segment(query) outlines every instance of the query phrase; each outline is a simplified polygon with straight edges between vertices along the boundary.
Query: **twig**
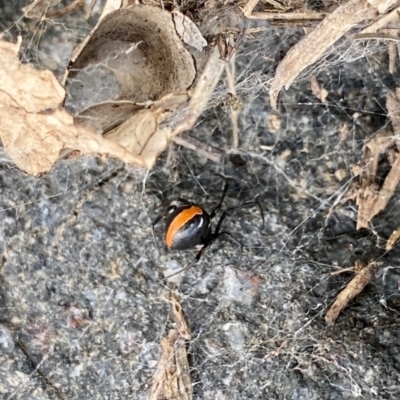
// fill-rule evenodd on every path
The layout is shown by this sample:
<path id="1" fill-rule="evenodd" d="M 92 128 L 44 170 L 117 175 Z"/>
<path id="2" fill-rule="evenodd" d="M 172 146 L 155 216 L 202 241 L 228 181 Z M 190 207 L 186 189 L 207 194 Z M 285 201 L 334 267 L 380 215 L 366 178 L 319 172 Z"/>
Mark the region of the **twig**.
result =
<path id="1" fill-rule="evenodd" d="M 197 139 L 193 137 L 188 135 L 184 135 L 184 137 L 180 136 L 174 136 L 171 140 L 176 143 L 176 144 L 194 151 L 200 155 L 205 157 L 216 163 L 219 163 L 224 153 L 222 150 L 213 147 L 204 143 Z"/>
<path id="2" fill-rule="evenodd" d="M 397 42 L 400 42 L 400 38 L 398 37 L 388 35 L 377 33 L 367 33 L 363 34 L 354 35 L 353 40 L 385 40 Z"/>
<path id="3" fill-rule="evenodd" d="M 329 14 L 320 12 L 275 12 L 271 11 L 267 12 L 266 11 L 262 12 L 256 12 L 246 17 L 249 19 L 260 20 L 270 20 L 275 21 L 273 20 L 286 21 L 290 20 L 293 21 L 297 21 L 322 20 Z"/>
<path id="4" fill-rule="evenodd" d="M 245 16 L 245 17 L 249 18 L 250 17 L 252 13 L 254 8 L 255 8 L 259 1 L 260 0 L 249 0 L 246 5 L 242 8 L 242 11 Z"/>
<path id="5" fill-rule="evenodd" d="M 338 296 L 326 314 L 325 319 L 327 325 L 332 326 L 335 322 L 342 310 L 347 306 L 349 302 L 357 296 L 370 282 L 375 275 L 379 268 L 381 264 L 377 262 L 373 261 L 355 275 L 355 276 L 346 287 Z"/>
<path id="6" fill-rule="evenodd" d="M 74 2 L 66 6 L 61 9 L 52 11 L 47 11 L 46 15 L 46 18 L 58 18 L 65 15 L 74 13 L 75 12 L 79 9 L 84 7 L 85 3 L 85 0 L 75 0 Z"/>
<path id="7" fill-rule="evenodd" d="M 235 80 L 235 53 L 231 59 L 229 63 L 225 67 L 227 79 L 227 85 L 229 89 L 231 94 L 236 97 Z M 232 125 L 232 135 L 233 141 L 232 148 L 237 149 L 239 145 L 239 128 L 238 123 L 239 111 L 237 108 L 230 106 Z"/>
<path id="8" fill-rule="evenodd" d="M 379 19 L 378 20 L 367 27 L 360 32 L 361 35 L 369 33 L 374 33 L 376 32 L 380 29 L 386 26 L 391 22 L 398 24 L 400 7 L 397 7 L 392 11 L 386 14 L 385 14 Z"/>

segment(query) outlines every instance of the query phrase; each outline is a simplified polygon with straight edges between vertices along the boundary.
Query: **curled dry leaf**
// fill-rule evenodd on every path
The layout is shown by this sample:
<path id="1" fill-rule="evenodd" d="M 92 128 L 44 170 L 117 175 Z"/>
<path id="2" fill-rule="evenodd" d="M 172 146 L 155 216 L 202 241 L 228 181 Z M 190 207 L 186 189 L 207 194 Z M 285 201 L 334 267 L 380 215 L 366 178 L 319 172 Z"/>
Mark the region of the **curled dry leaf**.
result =
<path id="1" fill-rule="evenodd" d="M 121 145 L 83 128 L 76 128 L 72 116 L 59 107 L 64 97 L 64 91 L 51 72 L 36 70 L 28 64 L 21 64 L 18 59 L 19 45 L 0 41 L 0 124 L 2 128 L 0 133 L 4 148 L 15 164 L 22 170 L 31 174 L 35 174 L 49 171 L 57 160 L 61 151 L 67 148 L 78 150 L 83 154 L 106 154 L 138 166 L 144 166 L 144 160 Z"/>
<path id="2" fill-rule="evenodd" d="M 359 23 L 366 20 L 375 19 L 379 14 L 384 12 L 395 3 L 395 0 L 350 0 L 340 6 L 323 20 L 317 27 L 290 49 L 278 66 L 275 76 L 271 82 L 270 97 L 270 101 L 273 109 L 277 110 L 277 101 L 279 93 L 282 88 L 288 89 L 295 79 L 308 67 L 320 59 L 329 48 L 347 32 Z"/>
<path id="3" fill-rule="evenodd" d="M 68 97 L 65 105 L 73 111 L 79 123 L 84 119 L 86 127 L 97 129 L 101 127 L 103 134 L 121 123 L 122 113 L 118 103 L 145 104 L 159 99 L 167 94 L 186 91 L 192 84 L 195 78 L 196 71 L 192 57 L 177 34 L 171 14 L 161 8 L 144 5 L 135 5 L 128 8 L 114 11 L 105 16 L 95 30 L 91 32 L 89 40 L 70 67 L 68 77 Z M 112 101 L 113 108 L 108 107 Z M 125 115 L 126 119 L 133 114 Z"/>

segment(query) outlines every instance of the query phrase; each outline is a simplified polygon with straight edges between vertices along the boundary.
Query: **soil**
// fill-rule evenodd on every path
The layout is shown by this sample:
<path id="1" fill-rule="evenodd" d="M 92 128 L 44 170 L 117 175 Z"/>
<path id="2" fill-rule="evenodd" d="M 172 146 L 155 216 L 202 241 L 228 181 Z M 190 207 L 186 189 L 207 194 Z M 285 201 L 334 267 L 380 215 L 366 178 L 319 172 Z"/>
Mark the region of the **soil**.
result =
<path id="1" fill-rule="evenodd" d="M 184 267 L 193 261 L 196 251 L 166 252 L 162 245 L 163 225 L 156 227 L 154 240 L 150 225 L 164 201 L 183 196 L 211 210 L 218 201 L 223 183 L 216 173 L 229 177 L 230 189 L 223 208 L 258 199 L 266 212 L 264 226 L 257 207 L 240 210 L 227 221 L 225 228 L 244 244 L 243 252 L 233 240 L 218 240 L 195 266 L 185 271 L 176 286 L 193 337 L 188 347 L 195 400 L 292 399 L 398 399 L 400 395 L 399 272 L 399 249 L 386 253 L 385 242 L 400 223 L 398 190 L 384 211 L 373 219 L 371 229 L 356 230 L 357 208 L 353 200 L 339 204 L 340 195 L 353 183 L 351 167 L 361 161 L 363 142 L 389 123 L 385 106 L 387 90 L 396 86 L 397 77 L 388 73 L 387 53 L 382 52 L 318 73 L 318 82 L 329 92 L 325 105 L 312 94 L 309 79 L 302 80 L 281 96 L 279 113 L 271 111 L 267 92 L 246 90 L 239 94 L 244 104 L 240 119 L 240 149 L 231 151 L 230 112 L 217 105 L 206 112 L 190 134 L 228 152 L 219 165 L 203 158 L 193 152 L 171 145 L 152 171 L 140 171 L 114 160 L 100 160 L 90 157 L 61 162 L 48 174 L 38 178 L 25 175 L 4 160 L 0 170 L 2 224 L 0 228 L 0 399 L 147 399 L 160 353 L 160 342 L 172 325 L 168 300 L 172 286 L 165 281 L 164 271 Z M 323 316 L 336 296 L 352 277 L 353 272 L 331 273 L 374 259 L 383 263 L 378 275 L 344 310 L 333 327 L 327 327 Z M 260 62 L 266 45 L 248 40 L 238 55 L 238 75 L 267 78 L 282 55 L 275 47 L 269 62 Z M 287 47 L 298 38 L 299 31 L 273 29 L 270 45 Z M 388 173 L 382 162 L 381 177 Z"/>

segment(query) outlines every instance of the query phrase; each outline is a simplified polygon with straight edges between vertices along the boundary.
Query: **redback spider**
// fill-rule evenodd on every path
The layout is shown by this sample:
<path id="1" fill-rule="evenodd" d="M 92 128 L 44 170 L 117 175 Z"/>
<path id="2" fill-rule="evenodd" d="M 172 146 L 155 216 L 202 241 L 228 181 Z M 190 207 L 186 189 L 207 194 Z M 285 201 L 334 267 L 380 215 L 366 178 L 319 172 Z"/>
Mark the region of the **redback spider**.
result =
<path id="1" fill-rule="evenodd" d="M 193 248 L 198 245 L 202 246 L 196 257 L 196 263 L 200 259 L 205 249 L 218 239 L 222 235 L 226 235 L 230 237 L 239 244 L 242 249 L 243 245 L 228 232 L 221 229 L 225 218 L 240 209 L 255 206 L 259 207 L 263 223 L 264 223 L 264 215 L 262 207 L 259 201 L 248 202 L 235 207 L 230 208 L 223 212 L 218 222 L 214 231 L 212 230 L 211 221 L 220 209 L 228 191 L 229 185 L 225 177 L 219 175 L 225 180 L 225 184 L 222 195 L 219 202 L 212 212 L 208 214 L 203 207 L 184 199 L 180 198 L 169 203 L 169 206 L 162 212 L 157 217 L 151 224 L 153 231 L 154 228 L 162 218 L 166 217 L 165 234 L 165 243 L 168 248 L 174 250 L 185 250 Z"/>

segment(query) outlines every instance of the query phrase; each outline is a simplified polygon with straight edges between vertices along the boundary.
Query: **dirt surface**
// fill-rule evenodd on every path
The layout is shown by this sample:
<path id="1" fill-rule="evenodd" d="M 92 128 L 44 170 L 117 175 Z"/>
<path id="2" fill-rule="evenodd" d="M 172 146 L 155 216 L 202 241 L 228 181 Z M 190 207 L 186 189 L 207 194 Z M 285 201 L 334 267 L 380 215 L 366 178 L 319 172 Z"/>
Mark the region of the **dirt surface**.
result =
<path id="1" fill-rule="evenodd" d="M 373 228 L 356 231 L 357 208 L 352 200 L 338 205 L 341 196 L 352 181 L 351 166 L 360 162 L 364 141 L 387 123 L 386 90 L 395 86 L 397 77 L 388 74 L 386 56 L 384 52 L 330 69 L 318 75 L 318 81 L 329 93 L 324 105 L 312 94 L 309 80 L 302 81 L 282 95 L 279 113 L 272 112 L 265 92 L 242 90 L 243 109 L 240 118 L 240 150 L 228 154 L 218 165 L 182 148 L 172 147 L 162 156 L 153 172 L 139 171 L 115 161 L 101 161 L 90 157 L 60 162 L 50 174 L 39 178 L 25 176 L 5 161 L 0 170 L 1 211 L 3 216 L 0 228 L 0 399 L 147 399 L 160 353 L 160 343 L 171 325 L 169 297 L 172 286 L 164 280 L 164 273 L 191 264 L 196 251 L 165 253 L 162 243 L 163 225 L 156 228 L 157 247 L 149 227 L 162 202 L 179 196 L 195 201 L 210 211 L 217 202 L 223 185 L 216 172 L 229 177 L 230 189 L 223 208 L 258 198 L 266 212 L 264 227 L 257 208 L 243 209 L 227 221 L 226 228 L 245 245 L 242 255 L 234 241 L 216 241 L 196 266 L 186 271 L 176 285 L 192 335 L 189 345 L 191 372 L 195 400 L 294 399 L 398 399 L 400 395 L 399 278 L 399 249 L 385 254 L 385 241 L 400 224 L 398 190 L 386 209 L 372 221 Z M 383 264 L 376 278 L 342 313 L 334 326 L 327 328 L 324 318 L 327 308 L 354 273 L 331 274 L 360 260 L 366 263 L 375 258 Z M 217 106 L 204 114 L 191 135 L 229 151 L 231 142 L 229 113 Z M 281 55 L 275 48 L 273 57 L 265 61 L 266 44 L 248 41 L 238 56 L 238 74 L 245 78 L 267 77 Z M 288 46 L 300 33 L 288 30 L 279 37 L 274 29 L 268 46 Z M 387 173 L 383 164 L 381 177 Z"/>

